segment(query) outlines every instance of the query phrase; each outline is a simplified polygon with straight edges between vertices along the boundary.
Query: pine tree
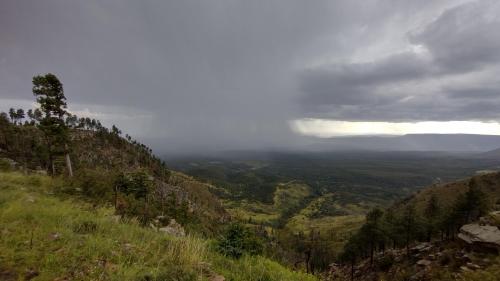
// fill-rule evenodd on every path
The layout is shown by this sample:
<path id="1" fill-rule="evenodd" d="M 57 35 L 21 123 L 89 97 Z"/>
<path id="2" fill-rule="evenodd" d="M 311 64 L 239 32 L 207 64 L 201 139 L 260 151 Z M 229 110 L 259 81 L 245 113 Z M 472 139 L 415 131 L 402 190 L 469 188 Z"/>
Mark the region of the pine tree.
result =
<path id="1" fill-rule="evenodd" d="M 479 189 L 476 179 L 472 178 L 469 183 L 469 187 L 466 193 L 460 196 L 457 200 L 454 207 L 455 217 L 458 221 L 456 221 L 457 227 L 470 222 L 476 220 L 487 212 L 489 208 L 487 199 L 485 194 Z"/>
<path id="2" fill-rule="evenodd" d="M 38 103 L 39 103 L 42 114 L 39 127 L 45 134 L 47 143 L 49 158 L 49 164 L 53 176 L 55 173 L 55 168 L 54 157 L 60 153 L 65 155 L 66 163 L 69 176 L 73 176 L 71 162 L 68 149 L 69 135 L 68 128 L 65 123 L 64 118 L 67 113 L 66 110 L 67 106 L 62 84 L 54 74 L 48 73 L 50 74 L 35 76 L 33 79 L 33 93 Z"/>
<path id="3" fill-rule="evenodd" d="M 438 199 L 436 195 L 432 193 L 432 195 L 427 203 L 427 205 L 424 211 L 424 215 L 425 217 L 427 241 L 431 240 L 432 236 L 436 230 L 440 214 L 440 209 Z"/>
<path id="4" fill-rule="evenodd" d="M 363 250 L 361 246 L 362 242 L 359 233 L 357 233 L 349 239 L 345 246 L 344 245 L 343 251 L 339 257 L 340 262 L 346 262 L 350 263 L 351 269 L 350 275 L 351 279 L 351 281 L 354 280 L 354 267 L 358 258 Z"/>
<path id="5" fill-rule="evenodd" d="M 399 217 L 395 214 L 395 210 L 391 208 L 389 208 L 385 213 L 383 223 L 383 227 L 385 234 L 386 232 L 387 237 L 392 243 L 392 247 L 395 248 L 399 245 L 401 245 L 401 241 L 403 240 L 404 230 L 401 223 Z"/>
<path id="6" fill-rule="evenodd" d="M 30 109 L 27 111 L 27 115 L 30 121 L 30 124 L 32 125 L 36 124 L 34 123 L 36 122 L 34 113 L 32 109 Z"/>
<path id="7" fill-rule="evenodd" d="M 382 229 L 381 222 L 383 214 L 383 211 L 377 208 L 375 208 L 367 214 L 366 218 L 367 222 L 363 226 L 361 230 L 362 236 L 365 237 L 367 243 L 369 248 L 370 256 L 370 265 L 374 264 L 373 263 L 374 252 L 377 245 L 384 242 L 384 234 Z"/>
<path id="8" fill-rule="evenodd" d="M 20 125 L 22 121 L 22 119 L 26 118 L 25 117 L 25 114 L 23 109 L 21 108 L 20 108 L 16 110 L 16 120 Z"/>
<path id="9" fill-rule="evenodd" d="M 417 225 L 416 208 L 414 204 L 415 203 L 409 203 L 405 208 L 403 213 L 402 222 L 403 226 L 405 230 L 405 244 L 407 252 L 408 257 L 410 253 L 409 248 L 410 243 L 414 237 L 415 235 Z"/>
<path id="10" fill-rule="evenodd" d="M 33 112 L 33 114 L 35 121 L 40 122 L 42 118 L 43 115 L 40 109 L 36 108 Z"/>
<path id="11" fill-rule="evenodd" d="M 9 111 L 9 115 L 11 122 L 15 124 L 16 122 L 16 110 L 14 108 L 10 108 Z"/>

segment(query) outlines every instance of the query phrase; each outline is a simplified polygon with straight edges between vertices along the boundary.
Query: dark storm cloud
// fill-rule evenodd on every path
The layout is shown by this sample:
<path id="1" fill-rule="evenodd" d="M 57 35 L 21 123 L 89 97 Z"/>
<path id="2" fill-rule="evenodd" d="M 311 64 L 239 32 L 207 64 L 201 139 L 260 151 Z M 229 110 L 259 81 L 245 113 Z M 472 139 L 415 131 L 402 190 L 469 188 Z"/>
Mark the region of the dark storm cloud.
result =
<path id="1" fill-rule="evenodd" d="M 452 104 L 449 111 L 442 108 L 450 99 L 461 100 L 460 95 L 446 84 L 425 85 L 435 76 L 453 76 L 497 67 L 498 56 L 498 9 L 493 2 L 480 1 L 472 5 L 460 5 L 456 0 L 436 1 L 367 0 L 362 3 L 350 0 L 338 1 L 235 1 L 231 0 L 135 1 L 3 0 L 0 5 L 0 100 L 3 106 L 31 100 L 31 77 L 38 73 L 54 72 L 63 81 L 70 105 L 74 111 L 116 123 L 127 131 L 154 144 L 156 148 L 194 150 L 292 146 L 296 140 L 288 125 L 290 120 L 313 116 L 358 119 L 445 119 L 463 109 L 464 105 Z M 425 45 L 431 56 L 407 50 L 388 39 L 387 48 L 376 45 L 391 37 L 404 37 L 405 43 Z M 372 47 L 375 53 L 389 49 L 385 58 L 353 63 L 345 62 Z M 484 76 L 466 78 L 463 86 L 481 88 Z M 460 47 L 447 51 L 454 42 L 461 42 Z M 419 96 L 414 86 L 428 94 Z M 474 119 L 484 115 L 468 114 Z M 467 102 L 472 106 L 481 100 Z M 477 92 L 478 99 L 486 96 Z M 332 60 L 342 62 L 329 65 Z M 471 22 L 470 26 L 461 23 Z"/>
<path id="2" fill-rule="evenodd" d="M 303 75 L 302 90 L 307 93 L 315 93 L 304 101 L 314 104 L 330 104 L 353 105 L 366 103 L 375 104 L 387 103 L 395 97 L 380 95 L 375 95 L 372 91 L 374 87 L 388 83 L 420 78 L 429 73 L 431 65 L 418 57 L 412 53 L 401 53 L 389 57 L 385 59 L 374 62 L 342 64 L 331 65 L 306 71 Z"/>
<path id="3" fill-rule="evenodd" d="M 500 120 L 500 57 L 500 4 L 496 1 L 485 1 L 467 3 L 446 10 L 434 20 L 406 33 L 408 40 L 415 49 L 367 62 L 355 63 L 338 63 L 314 68 L 303 72 L 301 76 L 301 87 L 304 93 L 302 101 L 309 116 L 351 120 L 412 121 L 429 120 Z"/>
<path id="4" fill-rule="evenodd" d="M 498 1 L 490 0 L 483 0 L 466 4 L 446 11 L 436 20 L 427 26 L 421 31 L 410 35 L 410 40 L 412 43 L 425 45 L 431 53 L 436 64 L 448 72 L 460 72 L 473 71 L 479 68 L 498 63 L 500 60 L 500 38 L 498 31 L 500 24 L 500 8 Z"/>
<path id="5" fill-rule="evenodd" d="M 327 48 L 337 48 L 341 53 L 343 48 L 324 34 L 349 29 L 352 23 L 345 20 L 350 13 L 355 21 L 364 15 L 353 14 L 358 8 L 348 2 L 320 2 L 313 4 L 307 1 L 71 1 L 63 0 L 29 1 L 2 1 L 0 13 L 0 95 L 4 98 L 31 99 L 30 88 L 31 77 L 37 73 L 54 72 L 62 78 L 70 104 L 84 104 L 94 111 L 97 105 L 112 107 L 126 116 L 131 108 L 141 114 L 151 114 L 150 128 L 142 137 L 168 138 L 167 143 L 202 149 L 215 147 L 220 148 L 280 145 L 289 142 L 291 135 L 287 121 L 294 118 L 295 106 L 289 97 L 296 94 L 292 73 L 295 65 L 307 54 Z M 127 119 L 118 125 L 127 126 L 135 121 Z"/>
<path id="6" fill-rule="evenodd" d="M 472 99 L 472 100 L 476 99 L 485 100 L 487 101 L 491 99 L 500 99 L 500 83 L 496 85 L 488 85 L 468 87 L 458 88 L 452 86 L 444 89 L 450 98 L 463 99 Z"/>

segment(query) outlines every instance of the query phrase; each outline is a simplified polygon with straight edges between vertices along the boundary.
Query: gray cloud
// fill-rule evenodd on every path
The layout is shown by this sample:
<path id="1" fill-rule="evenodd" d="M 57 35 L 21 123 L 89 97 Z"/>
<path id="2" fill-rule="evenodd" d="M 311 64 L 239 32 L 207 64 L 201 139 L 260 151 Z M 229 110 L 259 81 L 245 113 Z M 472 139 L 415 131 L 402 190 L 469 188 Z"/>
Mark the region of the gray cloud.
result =
<path id="1" fill-rule="evenodd" d="M 301 86 L 304 92 L 314 94 L 303 101 L 315 104 L 325 104 L 354 105 L 366 103 L 375 104 L 387 103 L 395 98 L 391 96 L 378 95 L 372 92 L 373 88 L 384 84 L 407 80 L 417 79 L 429 74 L 431 65 L 428 65 L 426 61 L 411 53 L 400 53 L 375 62 L 342 64 L 331 65 L 306 71 L 302 76 L 303 82 Z"/>
<path id="2" fill-rule="evenodd" d="M 454 77 L 484 71 L 495 76 L 498 59 L 498 38 L 493 31 L 498 28 L 498 7 L 493 2 L 479 1 L 475 4 L 460 5 L 456 0 L 436 1 L 366 0 L 361 4 L 351 0 L 333 1 L 235 1 L 231 0 L 141 1 L 4 0 L 0 6 L 0 100 L 31 100 L 31 77 L 38 73 L 54 72 L 63 81 L 69 102 L 76 110 L 102 116 L 124 128 L 137 128 L 135 136 L 155 144 L 156 149 L 189 150 L 253 148 L 290 146 L 301 140 L 287 127 L 290 120 L 313 116 L 363 120 L 444 119 L 459 115 L 466 107 L 458 101 L 469 95 L 452 89 Z M 464 88 L 483 88 L 484 76 L 463 78 Z M 495 83 L 489 83 L 482 93 L 477 89 L 475 100 L 467 102 L 469 107 L 479 104 L 487 95 L 485 91 L 490 88 L 494 96 Z M 408 43 L 424 45 L 429 53 L 416 53 L 404 48 Z M 471 112 L 467 118 L 483 118 L 485 113 Z M 149 117 L 138 120 L 119 117 L 136 115 Z M 350 59 L 362 56 L 363 60 L 352 64 Z M 461 43 L 459 48 L 450 48 L 454 43 Z M 446 81 L 438 82 L 439 77 L 444 77 Z M 457 101 L 448 107 L 450 100 Z"/>
<path id="3" fill-rule="evenodd" d="M 458 72 L 473 71 L 485 66 L 493 64 L 497 64 L 500 60 L 500 37 L 497 30 L 500 26 L 500 2 L 492 0 L 482 0 L 475 2 L 467 3 L 463 5 L 447 10 L 437 19 L 425 27 L 422 31 L 411 34 L 409 39 L 412 43 L 425 45 L 432 54 L 435 64 L 443 68 L 447 72 Z"/>
<path id="4" fill-rule="evenodd" d="M 333 118 L 347 120 L 413 121 L 428 120 L 500 120 L 498 108 L 500 104 L 500 37 L 497 33 L 500 28 L 500 4 L 496 1 L 485 0 L 468 3 L 447 9 L 434 20 L 406 33 L 408 41 L 413 45 L 413 49 L 368 62 L 354 63 L 336 63 L 304 71 L 300 77 L 301 83 L 303 108 L 308 116 Z"/>
<path id="5" fill-rule="evenodd" d="M 474 99 L 487 100 L 493 99 L 492 100 L 500 98 L 500 82 L 496 85 L 487 85 L 467 87 L 461 88 L 453 87 L 453 86 L 445 88 L 444 90 L 450 98 L 463 99 L 469 99 L 476 100 Z"/>
<path id="6" fill-rule="evenodd" d="M 346 2 L 312 4 L 301 1 L 207 1 L 73 1 L 59 0 L 38 1 L 14 1 L 3 1 L 0 11 L 0 96 L 6 98 L 31 99 L 31 77 L 37 73 L 54 72 L 62 79 L 70 103 L 105 105 L 128 108 L 135 107 L 140 111 L 151 112 L 154 116 L 148 136 L 165 139 L 166 147 L 170 145 L 184 149 L 200 149 L 267 146 L 287 144 L 292 136 L 286 121 L 294 117 L 295 106 L 290 97 L 297 94 L 293 81 L 294 64 L 307 54 L 323 48 L 336 48 L 337 42 L 322 38 L 325 34 L 337 30 L 347 30 L 352 23 L 345 21 L 347 14 L 354 14 L 356 7 Z M 320 40 L 322 45 L 310 44 Z"/>

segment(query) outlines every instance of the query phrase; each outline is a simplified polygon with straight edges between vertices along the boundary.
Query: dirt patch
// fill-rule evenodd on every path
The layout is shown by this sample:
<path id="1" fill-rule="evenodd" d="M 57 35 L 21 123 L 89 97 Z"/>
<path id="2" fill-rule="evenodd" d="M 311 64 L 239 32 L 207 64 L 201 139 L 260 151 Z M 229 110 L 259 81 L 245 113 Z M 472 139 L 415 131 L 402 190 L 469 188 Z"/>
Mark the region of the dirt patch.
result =
<path id="1" fill-rule="evenodd" d="M 7 269 L 0 266 L 0 280 L 5 281 L 14 281 L 18 280 L 18 276 L 17 272 L 11 269 Z"/>

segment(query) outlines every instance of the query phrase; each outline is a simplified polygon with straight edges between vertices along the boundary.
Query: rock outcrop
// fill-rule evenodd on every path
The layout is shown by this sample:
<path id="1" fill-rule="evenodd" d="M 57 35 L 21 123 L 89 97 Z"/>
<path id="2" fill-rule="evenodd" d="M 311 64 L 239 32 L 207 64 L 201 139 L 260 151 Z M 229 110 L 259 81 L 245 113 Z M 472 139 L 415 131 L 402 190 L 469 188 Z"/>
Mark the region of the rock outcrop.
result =
<path id="1" fill-rule="evenodd" d="M 483 253 L 476 253 L 463 248 L 462 245 L 452 241 L 435 241 L 431 243 L 429 242 L 420 243 L 410 248 L 410 255 L 404 248 L 400 249 L 390 249 L 382 253 L 375 254 L 373 264 L 371 264 L 369 258 L 359 261 L 352 269 L 350 263 L 342 264 L 331 264 L 329 272 L 325 275 L 325 279 L 331 281 L 351 281 L 351 271 L 354 276 L 354 280 L 389 280 L 399 278 L 403 272 L 412 276 L 404 280 L 417 281 L 424 281 L 437 280 L 433 274 L 438 271 L 446 272 L 455 278 L 452 280 L 463 280 L 463 273 L 482 269 L 492 265 L 491 260 L 485 259 Z"/>
<path id="2" fill-rule="evenodd" d="M 461 240 L 474 247 L 483 249 L 486 248 L 498 251 L 500 251 L 500 231 L 497 226 L 487 225 L 482 225 L 476 223 L 472 224 L 468 224 L 461 227 L 458 236 Z"/>
<path id="3" fill-rule="evenodd" d="M 183 237 L 186 236 L 184 228 L 178 223 L 177 223 L 175 219 L 171 219 L 169 225 L 158 229 L 161 233 L 162 232 L 175 236 L 179 237 Z"/>

